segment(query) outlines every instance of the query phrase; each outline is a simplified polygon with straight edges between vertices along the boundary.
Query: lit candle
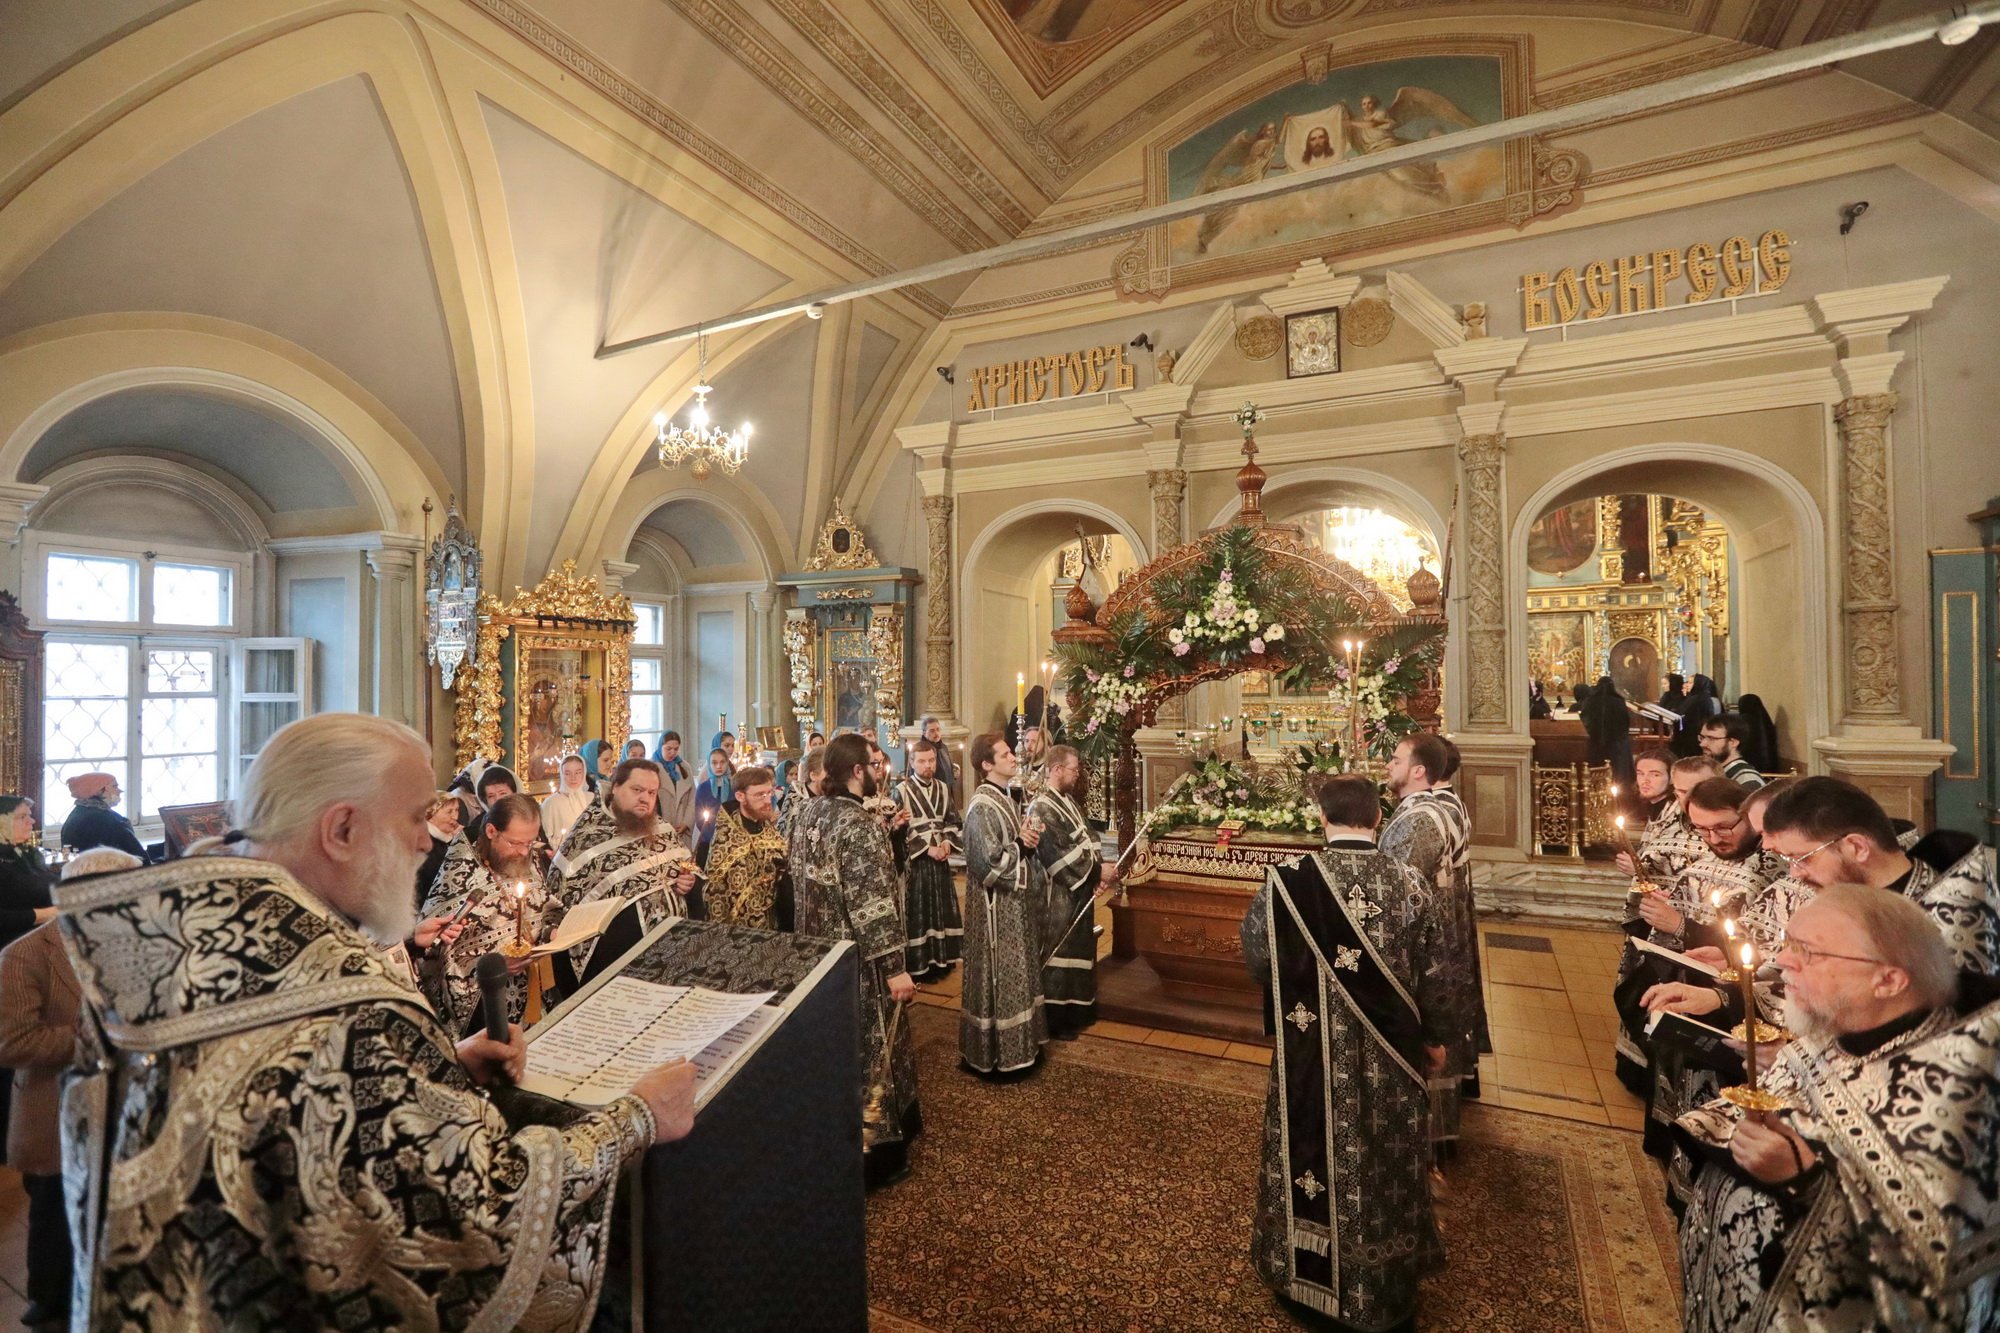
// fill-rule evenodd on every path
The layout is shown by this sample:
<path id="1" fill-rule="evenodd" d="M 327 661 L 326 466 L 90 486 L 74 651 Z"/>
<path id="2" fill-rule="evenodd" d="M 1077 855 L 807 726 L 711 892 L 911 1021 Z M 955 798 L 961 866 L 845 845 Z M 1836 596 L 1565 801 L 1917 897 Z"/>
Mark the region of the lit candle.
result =
<path id="1" fill-rule="evenodd" d="M 1744 1007 L 1745 1060 L 1748 1087 L 1754 1092 L 1758 1081 L 1756 1047 L 1757 1017 L 1753 985 L 1753 976 L 1755 969 L 1755 946 L 1747 940 L 1741 946 L 1739 975 Z"/>
<path id="2" fill-rule="evenodd" d="M 525 905 L 526 883 L 518 880 L 513 886 L 516 897 L 517 942 L 526 944 L 525 923 Z"/>
<path id="3" fill-rule="evenodd" d="M 1025 677 L 1024 673 L 1017 672 L 1017 700 L 1016 713 L 1025 717 Z"/>

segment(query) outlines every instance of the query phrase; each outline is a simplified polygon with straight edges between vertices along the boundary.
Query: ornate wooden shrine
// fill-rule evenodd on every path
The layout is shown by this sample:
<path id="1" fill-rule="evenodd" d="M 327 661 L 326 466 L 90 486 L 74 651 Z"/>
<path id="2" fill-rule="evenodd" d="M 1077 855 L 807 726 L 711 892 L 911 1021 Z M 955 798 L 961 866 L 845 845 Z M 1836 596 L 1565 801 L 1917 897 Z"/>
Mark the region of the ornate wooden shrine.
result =
<path id="1" fill-rule="evenodd" d="M 1269 866 L 1318 847 L 1318 836 L 1248 831 L 1220 841 L 1216 829 L 1181 826 L 1139 848 L 1112 904 L 1115 955 L 1099 968 L 1099 1011 L 1108 1018 L 1232 1040 L 1262 1040 L 1261 991 L 1243 966 L 1239 925 Z M 1243 413 L 1245 466 L 1237 474 L 1240 508 L 1229 524 L 1166 551 L 1121 583 L 1098 609 L 1077 585 L 1065 605 L 1071 620 L 1053 635 L 1057 643 L 1103 645 L 1113 641 L 1113 625 L 1130 625 L 1134 614 L 1160 630 L 1175 618 L 1162 610 L 1156 591 L 1162 581 L 1207 560 L 1218 533 L 1246 527 L 1266 559 L 1304 573 L 1316 596 L 1341 610 L 1340 621 L 1369 636 L 1400 636 L 1402 641 L 1441 639 L 1445 629 L 1439 576 L 1421 568 L 1408 581 L 1411 611 L 1405 615 L 1369 576 L 1323 551 L 1297 526 L 1267 522 L 1260 503 L 1266 472 L 1255 462 L 1254 407 Z M 1118 737 L 1114 803 L 1119 847 L 1129 850 L 1137 834 L 1138 790 L 1134 731 L 1154 724 L 1159 707 L 1199 684 L 1251 671 L 1282 674 L 1329 647 L 1288 638 L 1245 657 L 1151 678 Z M 1411 718 L 1423 727 L 1436 727 L 1443 692 L 1433 667 L 1402 703 Z M 1080 696 L 1071 691 L 1071 717 L 1079 716 Z"/>

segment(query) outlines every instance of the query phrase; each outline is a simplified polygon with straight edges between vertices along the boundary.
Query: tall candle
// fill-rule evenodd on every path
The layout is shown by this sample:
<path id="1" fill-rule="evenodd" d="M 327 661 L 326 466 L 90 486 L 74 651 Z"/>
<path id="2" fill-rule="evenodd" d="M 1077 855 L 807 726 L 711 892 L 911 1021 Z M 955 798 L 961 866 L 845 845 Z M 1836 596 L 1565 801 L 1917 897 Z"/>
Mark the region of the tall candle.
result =
<path id="1" fill-rule="evenodd" d="M 526 943 L 525 926 L 525 901 L 526 885 L 522 882 L 515 882 L 514 889 L 516 897 L 516 908 L 517 942 Z"/>
<path id="2" fill-rule="evenodd" d="M 1024 673 L 1017 672 L 1017 699 L 1016 712 L 1025 718 L 1025 677 Z"/>
<path id="3" fill-rule="evenodd" d="M 1744 1009 L 1745 1059 L 1748 1088 L 1755 1092 L 1758 1081 L 1756 1047 L 1757 1017 L 1753 984 L 1755 965 L 1755 946 L 1747 940 L 1741 946 L 1739 975 Z"/>

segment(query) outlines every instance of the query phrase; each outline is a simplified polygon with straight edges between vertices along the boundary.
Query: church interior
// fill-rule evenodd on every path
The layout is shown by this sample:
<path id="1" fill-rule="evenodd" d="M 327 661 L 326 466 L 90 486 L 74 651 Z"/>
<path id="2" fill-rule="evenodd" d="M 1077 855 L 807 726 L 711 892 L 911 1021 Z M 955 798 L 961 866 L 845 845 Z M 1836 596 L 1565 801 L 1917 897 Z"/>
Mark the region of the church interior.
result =
<path id="1" fill-rule="evenodd" d="M 815 739 L 860 735 L 885 755 L 896 789 L 924 761 L 947 781 L 968 961 L 917 978 L 872 1038 L 862 957 L 864 1057 L 869 1039 L 912 1050 L 924 1128 L 825 1249 L 836 1292 L 769 1314 L 727 1245 L 694 1246 L 668 1291 L 607 1278 L 582 1321 L 520 1327 L 1007 1329 L 1996 1327 L 1993 1265 L 1932 1279 L 1879 1258 L 1895 1227 L 1852 1205 L 1906 1322 L 1815 1324 L 1776 1278 L 1736 1313 L 1688 1228 L 1723 1207 L 1660 1141 L 1719 1094 L 1658 1056 L 1635 1078 L 1627 1060 L 1675 965 L 1738 1019 L 1783 1018 L 1793 940 L 1775 903 L 1816 877 L 1794 798 L 1830 779 L 1893 822 L 1921 875 L 1928 837 L 2000 932 L 2000 379 L 1977 367 L 2000 332 L 2000 6 L 1910 0 L 19 0 L 0 7 L 0 790 L 30 812 L 12 842 L 53 880 L 108 797 L 150 860 L 238 827 L 233 804 L 287 725 L 365 713 L 412 729 L 428 751 L 432 787 L 504 769 L 546 803 L 582 753 L 606 794 L 628 741 L 656 761 L 670 732 L 703 792 L 731 793 L 731 765 L 802 807 Z M 1340 842 L 1326 793 L 1351 776 L 1380 793 L 1386 856 L 1418 737 L 1445 738 L 1457 832 L 1421 890 L 1462 902 L 1473 1037 L 1411 1203 L 1435 1219 L 1443 1255 L 1390 1309 L 1342 1277 L 1344 1189 L 1304 1174 L 1289 1285 L 1272 1282 L 1259 1237 L 1287 1068 L 1299 1101 L 1283 967 L 1256 972 L 1259 892 L 1284 896 L 1278 865 Z M 1071 747 L 1091 866 L 1081 921 L 1095 1018 L 1021 1077 L 989 1078 L 961 1034 L 993 1024 L 972 941 L 1003 936 L 973 841 L 994 733 L 1023 758 L 1015 787 L 1034 802 L 1052 743 Z M 1679 762 L 1708 753 L 1710 782 L 1776 783 L 1766 866 L 1722 934 L 1723 892 L 1685 891 L 1671 919 L 1637 905 L 1689 862 L 1648 859 L 1674 819 L 1692 858 L 1739 837 L 1681 789 Z M 31 1291 L 30 1192 L 41 1171 L 0 1172 L 0 1324 L 165 1327 L 169 1311 L 125 1318 Z M 1749 1041 L 1748 1078 L 1801 1078 L 1803 1038 Z M 1412 1014 L 1430 1005 L 1366 919 L 1351 924 Z M 1999 1244 L 2000 1218 L 1957 1198 L 1955 1253 Z M 2000 1170 L 2000 1117 L 1967 1130 L 1989 1185 Z M 649 1175 L 643 1215 L 679 1235 L 677 1204 Z"/>

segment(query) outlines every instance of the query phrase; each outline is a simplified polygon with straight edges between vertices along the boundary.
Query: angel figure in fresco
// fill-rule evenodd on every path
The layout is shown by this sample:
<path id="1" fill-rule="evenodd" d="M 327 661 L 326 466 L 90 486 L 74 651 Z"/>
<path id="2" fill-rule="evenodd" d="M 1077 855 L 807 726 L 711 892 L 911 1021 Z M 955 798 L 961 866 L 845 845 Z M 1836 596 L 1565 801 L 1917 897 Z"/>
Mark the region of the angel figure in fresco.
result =
<path id="1" fill-rule="evenodd" d="M 1385 109 L 1373 94 L 1361 95 L 1357 110 L 1351 110 L 1343 100 L 1317 111 L 1288 115 L 1280 130 L 1285 168 L 1294 172 L 1318 169 L 1355 156 L 1379 153 L 1425 138 L 1473 127 L 1477 123 L 1447 96 L 1421 87 L 1403 86 Z M 1414 163 L 1394 168 L 1385 174 L 1389 179 L 1440 201 L 1447 196 L 1446 181 L 1434 163 Z"/>
<path id="2" fill-rule="evenodd" d="M 1280 141 L 1279 127 L 1267 121 L 1254 132 L 1247 129 L 1237 133 L 1212 157 L 1194 193 L 1203 194 L 1261 180 L 1267 172 Z M 1196 246 L 1199 252 L 1206 252 L 1210 243 L 1238 213 L 1241 205 L 1229 205 L 1204 215 L 1197 235 Z"/>

